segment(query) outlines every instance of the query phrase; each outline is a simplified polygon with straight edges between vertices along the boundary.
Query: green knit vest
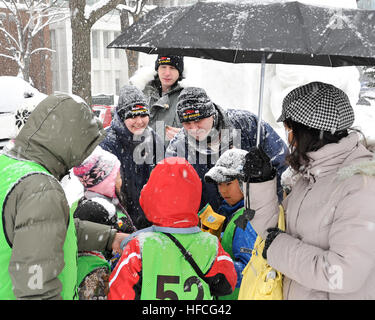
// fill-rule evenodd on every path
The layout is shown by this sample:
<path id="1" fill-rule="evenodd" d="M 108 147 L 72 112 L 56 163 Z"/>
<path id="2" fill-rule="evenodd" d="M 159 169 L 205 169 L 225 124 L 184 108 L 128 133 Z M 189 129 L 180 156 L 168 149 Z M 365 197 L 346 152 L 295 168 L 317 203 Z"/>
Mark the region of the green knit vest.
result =
<path id="1" fill-rule="evenodd" d="M 8 194 L 12 189 L 16 185 L 24 178 L 29 175 L 36 174 L 45 174 L 53 177 L 44 167 L 34 162 L 17 160 L 4 155 L 0 155 L 0 208 L 3 216 L 4 205 Z M 62 290 L 61 295 L 64 300 L 78 299 L 76 283 L 77 275 L 77 242 L 74 223 L 72 215 L 70 215 L 69 223 L 63 248 L 64 254 L 64 267 L 58 278 L 62 284 Z M 8 270 L 9 265 L 12 253 L 12 249 L 4 232 L 3 217 L 0 221 L 0 300 L 11 300 L 16 298 L 12 289 L 12 282 Z"/>
<path id="2" fill-rule="evenodd" d="M 142 283 L 141 300 L 171 299 L 174 300 L 208 300 L 212 299 L 209 287 L 207 283 L 199 277 L 191 266 L 186 260 L 178 248 L 165 234 L 157 232 L 147 232 L 138 237 L 142 249 Z M 205 232 L 199 232 L 190 234 L 173 234 L 193 257 L 203 274 L 206 274 L 211 267 L 216 257 L 218 245 L 218 241 L 216 237 Z"/>

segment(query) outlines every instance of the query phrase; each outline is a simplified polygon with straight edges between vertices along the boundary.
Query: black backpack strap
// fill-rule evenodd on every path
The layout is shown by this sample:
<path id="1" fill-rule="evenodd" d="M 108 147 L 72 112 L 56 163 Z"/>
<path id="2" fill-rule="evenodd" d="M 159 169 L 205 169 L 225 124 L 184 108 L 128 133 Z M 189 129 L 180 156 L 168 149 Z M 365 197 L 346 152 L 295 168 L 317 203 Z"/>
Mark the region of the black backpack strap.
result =
<path id="1" fill-rule="evenodd" d="M 162 232 L 167 236 L 173 241 L 185 258 L 189 263 L 195 271 L 199 277 L 209 285 L 210 291 L 214 299 L 217 299 L 217 296 L 221 296 L 226 295 L 232 293 L 232 289 L 230 285 L 226 279 L 224 279 L 224 275 L 221 273 L 215 275 L 209 278 L 206 277 L 201 270 L 194 260 L 190 252 L 187 251 L 184 247 L 172 234 Z"/>
<path id="2" fill-rule="evenodd" d="M 188 252 L 185 248 L 172 234 L 163 232 L 166 236 L 170 238 L 179 249 L 180 251 L 183 255 L 186 260 L 192 267 L 199 277 L 207 283 L 210 284 L 207 280 L 205 276 L 199 267 L 196 263 L 192 256 L 190 252 Z"/>

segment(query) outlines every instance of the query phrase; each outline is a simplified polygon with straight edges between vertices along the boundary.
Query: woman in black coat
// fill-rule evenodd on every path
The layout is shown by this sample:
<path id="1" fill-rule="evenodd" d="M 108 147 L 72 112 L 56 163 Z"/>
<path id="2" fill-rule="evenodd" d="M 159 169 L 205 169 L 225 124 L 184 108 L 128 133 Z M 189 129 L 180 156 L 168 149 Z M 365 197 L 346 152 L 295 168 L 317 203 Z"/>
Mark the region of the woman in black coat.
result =
<path id="1" fill-rule="evenodd" d="M 145 97 L 142 92 L 133 86 L 124 86 L 120 91 L 119 101 L 115 111 L 111 126 L 108 128 L 106 137 L 100 145 L 101 147 L 117 156 L 121 163 L 122 191 L 125 202 L 126 209 L 130 216 L 136 228 L 141 229 L 151 225 L 140 206 L 139 201 L 140 191 L 147 182 L 151 172 L 156 163 L 164 158 L 164 143 L 148 125 L 149 121 L 149 109 Z"/>

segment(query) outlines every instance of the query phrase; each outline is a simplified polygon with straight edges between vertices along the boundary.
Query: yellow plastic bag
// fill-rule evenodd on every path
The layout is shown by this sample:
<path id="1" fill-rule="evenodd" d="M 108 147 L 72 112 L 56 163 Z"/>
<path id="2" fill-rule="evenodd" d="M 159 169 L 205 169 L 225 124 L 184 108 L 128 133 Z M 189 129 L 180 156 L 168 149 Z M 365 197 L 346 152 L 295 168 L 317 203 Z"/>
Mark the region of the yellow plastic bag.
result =
<path id="1" fill-rule="evenodd" d="M 223 225 L 226 218 L 225 216 L 215 213 L 212 208 L 208 203 L 198 214 L 200 219 L 202 231 L 211 233 L 212 234 L 216 236 L 220 239 L 221 234 Z"/>
<path id="2" fill-rule="evenodd" d="M 262 256 L 263 249 L 266 242 L 258 235 L 253 248 L 251 258 L 249 262 L 242 272 L 243 276 L 239 293 L 238 300 L 283 300 L 282 274 L 268 265 L 266 260 Z M 285 231 L 285 220 L 283 207 L 281 205 L 280 208 L 278 226 L 281 230 Z"/>

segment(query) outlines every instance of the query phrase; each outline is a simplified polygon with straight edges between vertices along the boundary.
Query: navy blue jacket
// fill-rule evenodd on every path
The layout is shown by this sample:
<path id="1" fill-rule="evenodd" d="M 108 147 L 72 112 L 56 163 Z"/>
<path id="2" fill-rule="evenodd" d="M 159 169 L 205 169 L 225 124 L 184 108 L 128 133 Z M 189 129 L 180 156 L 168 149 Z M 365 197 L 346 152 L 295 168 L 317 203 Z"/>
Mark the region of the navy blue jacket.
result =
<path id="1" fill-rule="evenodd" d="M 257 237 L 257 233 L 256 232 L 249 221 L 248 221 L 245 229 L 238 227 L 235 228 L 233 234 L 228 236 L 232 239 L 232 243 L 228 245 L 232 248 L 229 250 L 226 249 L 226 244 L 222 244 L 225 251 L 231 254 L 237 275 L 237 281 L 236 288 L 240 287 L 242 280 L 242 272 L 248 263 L 251 257 L 253 248 Z M 222 204 L 219 208 L 217 213 L 225 216 L 226 217 L 223 235 L 227 231 L 226 227 L 231 220 L 240 210 L 244 211 L 244 201 L 243 199 L 233 206 L 231 206 L 224 200 Z"/>
<path id="2" fill-rule="evenodd" d="M 139 199 L 140 193 L 143 187 L 147 182 L 152 170 L 158 161 L 162 160 L 164 155 L 164 143 L 149 126 L 141 136 L 134 136 L 127 128 L 115 111 L 114 117 L 109 128 L 108 127 L 106 137 L 100 145 L 103 149 L 108 151 L 117 156 L 121 163 L 122 188 L 121 189 L 125 202 L 126 209 L 132 220 L 134 225 L 137 229 L 141 229 L 152 225 L 146 218 L 142 209 L 139 203 Z"/>
<path id="3" fill-rule="evenodd" d="M 218 112 L 218 122 L 216 126 L 221 133 L 221 142 L 218 151 L 215 147 L 211 149 L 207 147 L 207 142 L 197 144 L 194 138 L 189 137 L 185 129 L 181 130 L 170 142 L 166 151 L 166 157 L 176 156 L 185 157 L 194 167 L 202 181 L 202 196 L 200 210 L 209 202 L 213 209 L 216 212 L 223 200 L 220 195 L 216 184 L 212 183 L 205 183 L 204 176 L 214 165 L 221 154 L 233 146 L 242 149 L 247 150 L 256 145 L 256 136 L 258 119 L 256 115 L 246 110 L 236 110 L 232 109 L 224 110 L 217 105 L 214 105 Z M 267 122 L 262 121 L 262 131 L 260 143 L 266 153 L 270 158 L 273 165 L 277 171 L 277 190 L 280 203 L 282 200 L 282 189 L 280 181 L 281 175 L 286 169 L 285 158 L 288 152 L 288 148 L 282 139 Z"/>

